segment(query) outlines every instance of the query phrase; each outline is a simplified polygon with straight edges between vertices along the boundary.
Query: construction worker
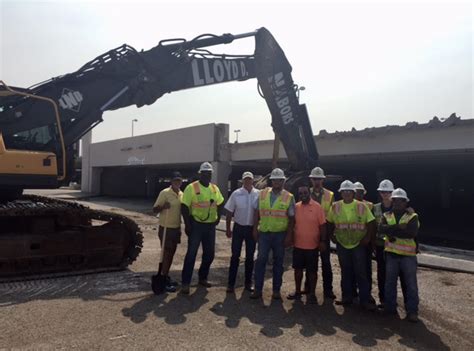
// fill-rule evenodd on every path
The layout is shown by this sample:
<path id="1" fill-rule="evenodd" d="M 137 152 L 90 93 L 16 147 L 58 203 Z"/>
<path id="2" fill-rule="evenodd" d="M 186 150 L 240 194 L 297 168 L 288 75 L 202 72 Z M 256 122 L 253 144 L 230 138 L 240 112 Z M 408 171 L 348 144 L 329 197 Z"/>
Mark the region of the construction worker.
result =
<path id="1" fill-rule="evenodd" d="M 372 295 L 372 263 L 373 243 L 375 240 L 375 238 L 371 238 L 371 244 L 366 246 L 367 272 L 367 277 L 369 285 L 369 295 L 370 295 L 369 299 L 372 303 L 376 303 Z M 372 212 L 374 205 L 372 202 L 363 199 L 367 192 L 364 186 L 361 182 L 354 182 L 355 192 L 355 199 L 359 201 L 364 203 L 368 208 Z M 375 234 L 377 225 L 375 221 L 370 225 L 374 226 L 370 232 Z M 354 290 L 356 294 L 356 281 L 354 281 Z"/>
<path id="2" fill-rule="evenodd" d="M 286 296 L 290 300 L 299 300 L 301 297 L 301 284 L 303 276 L 303 270 L 306 270 L 306 274 L 309 284 L 309 291 L 307 294 L 307 303 L 317 304 L 315 292 L 317 276 L 318 262 L 318 250 L 323 251 L 328 249 L 326 245 L 326 221 L 324 211 L 319 203 L 313 200 L 310 195 L 310 191 L 308 186 L 301 186 L 297 189 L 300 201 L 295 205 L 295 225 L 293 237 L 293 265 L 295 281 L 295 292 Z"/>
<path id="3" fill-rule="evenodd" d="M 319 167 L 314 167 L 309 176 L 311 183 L 312 183 L 311 194 L 312 199 L 319 203 L 322 207 L 327 218 L 327 216 L 334 200 L 334 193 L 331 191 L 323 187 L 325 176 L 323 169 Z M 321 258 L 321 260 L 323 283 L 324 297 L 332 299 L 336 297 L 333 291 L 333 277 L 330 256 L 330 248 L 329 235 L 327 237 L 325 245 L 328 249 L 323 251 L 321 249 L 319 253 Z"/>
<path id="4" fill-rule="evenodd" d="M 339 190 L 343 199 L 333 203 L 329 212 L 327 220 L 330 223 L 329 228 L 329 232 L 333 241 L 337 243 L 337 252 L 341 269 L 341 273 L 342 299 L 335 304 L 348 305 L 353 304 L 353 279 L 357 281 L 360 305 L 365 309 L 370 310 L 376 309 L 376 305 L 369 301 L 369 289 L 366 268 L 366 248 L 370 243 L 371 236 L 370 227 L 370 223 L 376 220 L 365 204 L 354 199 L 355 192 L 354 185 L 351 181 L 346 180 L 341 183 Z"/>
<path id="5" fill-rule="evenodd" d="M 276 300 L 281 299 L 280 289 L 282 284 L 283 266 L 285 247 L 290 245 L 294 226 L 295 206 L 294 195 L 283 189 L 286 178 L 283 170 L 276 168 L 271 173 L 270 178 L 272 186 L 260 191 L 257 209 L 255 212 L 255 216 L 253 232 L 254 238 L 258 245 L 258 254 L 255 266 L 255 289 L 250 297 L 254 299 L 261 299 L 264 282 L 265 270 L 270 250 L 272 251 L 273 257 L 273 291 L 272 298 Z"/>
<path id="6" fill-rule="evenodd" d="M 185 225 L 185 232 L 188 237 L 188 246 L 186 255 L 184 261 L 182 273 L 182 283 L 181 294 L 188 294 L 194 268 L 198 248 L 202 243 L 202 259 L 199 271 L 199 284 L 205 287 L 209 287 L 212 285 L 207 281 L 210 267 L 213 261 L 215 252 L 215 229 L 220 220 L 220 216 L 224 199 L 217 185 L 210 182 L 212 177 L 213 169 L 212 165 L 208 162 L 203 162 L 199 169 L 199 180 L 190 184 L 185 188 L 182 199 L 181 211 Z"/>
<path id="7" fill-rule="evenodd" d="M 379 295 L 380 307 L 384 307 L 385 289 L 385 278 L 386 274 L 385 267 L 384 238 L 384 233 L 380 231 L 380 226 L 375 239 L 375 251 L 377 266 L 377 280 Z M 377 225 L 380 225 L 383 217 L 383 213 L 390 211 L 392 208 L 392 204 L 391 195 L 394 189 L 393 183 L 389 179 L 384 179 L 379 184 L 377 190 L 382 202 L 380 202 L 375 204 L 373 210 Z"/>
<path id="8" fill-rule="evenodd" d="M 361 182 L 356 182 L 354 183 L 355 191 L 355 199 L 359 201 L 364 202 L 371 211 L 373 210 L 374 205 L 372 202 L 368 201 L 365 199 L 364 198 L 367 192 L 364 186 Z"/>
<path id="9" fill-rule="evenodd" d="M 153 209 L 153 213 L 159 213 L 159 223 L 158 234 L 163 252 L 163 260 L 161 268 L 161 274 L 167 277 L 165 290 L 168 292 L 175 292 L 176 290 L 177 282 L 173 281 L 169 276 L 169 272 L 177 246 L 180 242 L 181 234 L 181 201 L 183 193 L 180 189 L 182 182 L 182 177 L 180 172 L 173 172 L 170 186 L 160 192 L 158 197 L 154 204 Z M 164 244 L 163 242 L 163 234 L 166 227 L 166 236 Z"/>
<path id="10" fill-rule="evenodd" d="M 407 315 L 406 319 L 412 322 L 418 322 L 418 307 L 419 301 L 416 270 L 417 272 L 416 244 L 415 239 L 417 235 L 419 226 L 418 215 L 412 211 L 408 211 L 408 205 L 409 199 L 405 190 L 398 188 L 392 192 L 392 210 L 384 213 L 380 226 L 380 232 L 385 233 L 386 274 L 385 289 L 385 307 L 384 309 L 387 314 L 396 314 L 397 298 L 397 285 L 399 272 L 402 272 L 403 280 L 406 286 L 405 307 Z"/>
<path id="11" fill-rule="evenodd" d="M 226 234 L 228 238 L 232 238 L 231 248 L 232 252 L 229 269 L 227 293 L 233 293 L 237 275 L 241 251 L 243 242 L 245 241 L 245 290 L 252 292 L 252 278 L 254 263 L 254 256 L 256 245 L 253 235 L 254 213 L 257 207 L 259 191 L 253 187 L 254 175 L 248 171 L 243 173 L 242 178 L 242 187 L 234 191 L 229 198 L 225 206 L 226 212 Z M 234 220 L 233 231 L 231 228 L 232 217 Z"/>

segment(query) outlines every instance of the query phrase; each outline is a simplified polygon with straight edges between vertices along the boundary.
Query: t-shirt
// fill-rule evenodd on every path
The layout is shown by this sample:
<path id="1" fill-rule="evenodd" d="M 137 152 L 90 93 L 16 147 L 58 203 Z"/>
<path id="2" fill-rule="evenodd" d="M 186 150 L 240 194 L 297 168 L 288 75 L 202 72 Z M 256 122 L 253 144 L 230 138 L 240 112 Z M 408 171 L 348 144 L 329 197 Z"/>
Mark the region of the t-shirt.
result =
<path id="1" fill-rule="evenodd" d="M 357 222 L 356 218 L 359 217 L 356 206 L 358 202 L 354 200 L 351 203 L 347 204 L 341 201 L 342 205 L 340 213 L 341 219 L 339 222 L 344 223 L 353 223 Z M 371 211 L 366 206 L 366 210 L 361 218 L 360 223 L 368 223 L 376 219 L 375 218 Z M 331 223 L 335 223 L 336 216 L 335 212 L 331 209 L 326 220 Z"/>
<path id="2" fill-rule="evenodd" d="M 358 213 L 357 205 L 358 201 L 355 200 L 348 204 L 344 203 L 342 200 L 338 202 L 341 207 L 338 215 L 336 214 L 332 206 L 327 217 L 327 221 L 336 225 L 335 235 L 338 242 L 344 247 L 348 249 L 356 247 L 359 243 L 363 236 L 359 235 L 362 232 L 355 227 L 351 227 L 358 224 L 366 224 L 376 219 L 375 217 L 364 203 L 365 209 L 363 214 Z"/>
<path id="3" fill-rule="evenodd" d="M 301 249 L 315 249 L 319 246 L 320 238 L 320 232 L 319 227 L 326 223 L 324 211 L 320 204 L 311 199 L 308 204 L 303 204 L 301 201 L 295 204 L 295 218 L 294 241 L 294 247 Z"/>
<path id="4" fill-rule="evenodd" d="M 233 213 L 234 221 L 240 225 L 245 226 L 250 226 L 254 224 L 254 212 L 257 207 L 259 192 L 258 190 L 254 188 L 249 192 L 243 187 L 234 191 L 229 198 L 225 206 L 225 209 Z"/>
<path id="5" fill-rule="evenodd" d="M 162 210 L 159 215 L 159 225 L 163 227 L 172 228 L 179 228 L 181 224 L 181 200 L 183 196 L 183 191 L 176 192 L 170 187 L 161 191 L 153 207 L 163 206 L 165 202 L 170 203 L 170 208 L 166 210 Z"/>

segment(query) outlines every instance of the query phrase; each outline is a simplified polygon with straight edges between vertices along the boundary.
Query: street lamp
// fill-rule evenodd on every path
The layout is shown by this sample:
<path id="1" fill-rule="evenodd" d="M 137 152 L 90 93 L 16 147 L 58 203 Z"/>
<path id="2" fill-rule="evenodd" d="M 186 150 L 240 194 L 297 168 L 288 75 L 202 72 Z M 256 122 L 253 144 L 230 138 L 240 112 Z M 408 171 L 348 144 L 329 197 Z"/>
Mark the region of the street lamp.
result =
<path id="1" fill-rule="evenodd" d="M 134 135 L 134 122 L 138 122 L 138 119 L 133 119 L 131 122 L 131 134 L 133 138 Z"/>
<path id="2" fill-rule="evenodd" d="M 307 89 L 303 86 L 301 86 L 297 88 L 297 97 L 299 101 L 300 95 L 300 91 L 303 91 Z"/>
<path id="3" fill-rule="evenodd" d="M 238 143 L 238 133 L 242 132 L 241 131 L 240 129 L 237 129 L 233 131 L 236 133 L 236 138 L 235 143 Z"/>

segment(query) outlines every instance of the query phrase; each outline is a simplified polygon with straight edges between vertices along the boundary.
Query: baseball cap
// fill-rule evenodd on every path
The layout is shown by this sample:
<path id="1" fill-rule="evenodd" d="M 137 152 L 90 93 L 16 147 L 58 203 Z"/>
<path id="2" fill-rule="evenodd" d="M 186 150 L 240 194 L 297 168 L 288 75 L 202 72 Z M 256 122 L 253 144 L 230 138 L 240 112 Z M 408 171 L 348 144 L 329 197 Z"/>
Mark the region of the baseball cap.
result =
<path id="1" fill-rule="evenodd" d="M 172 173 L 172 180 L 183 179 L 183 178 L 180 172 L 176 171 Z"/>
<path id="2" fill-rule="evenodd" d="M 254 176 L 252 172 L 247 171 L 243 173 L 242 178 L 242 179 L 249 178 L 254 179 Z"/>

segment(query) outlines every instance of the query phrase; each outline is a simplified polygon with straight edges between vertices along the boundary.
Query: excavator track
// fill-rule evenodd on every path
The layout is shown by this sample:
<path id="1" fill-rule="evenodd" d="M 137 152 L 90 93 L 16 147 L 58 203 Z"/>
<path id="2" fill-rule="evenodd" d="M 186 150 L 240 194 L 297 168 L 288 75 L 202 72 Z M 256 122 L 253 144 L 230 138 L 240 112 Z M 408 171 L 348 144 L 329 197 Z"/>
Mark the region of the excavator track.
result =
<path id="1" fill-rule="evenodd" d="M 129 265 L 136 260 L 143 246 L 143 236 L 139 227 L 133 220 L 121 215 L 105 211 L 91 209 L 78 203 L 33 195 L 25 195 L 14 201 L 0 203 L 0 282 L 8 282 L 21 280 L 93 273 L 125 269 Z"/>

